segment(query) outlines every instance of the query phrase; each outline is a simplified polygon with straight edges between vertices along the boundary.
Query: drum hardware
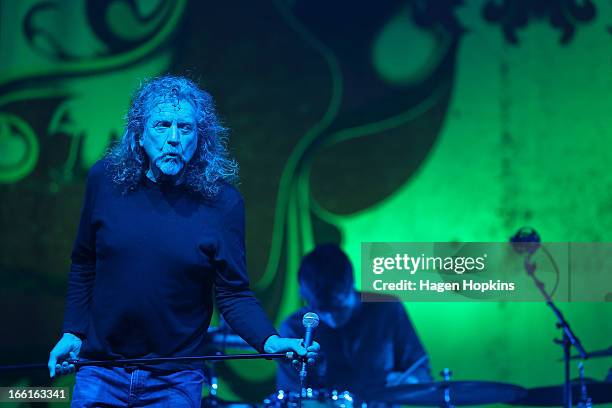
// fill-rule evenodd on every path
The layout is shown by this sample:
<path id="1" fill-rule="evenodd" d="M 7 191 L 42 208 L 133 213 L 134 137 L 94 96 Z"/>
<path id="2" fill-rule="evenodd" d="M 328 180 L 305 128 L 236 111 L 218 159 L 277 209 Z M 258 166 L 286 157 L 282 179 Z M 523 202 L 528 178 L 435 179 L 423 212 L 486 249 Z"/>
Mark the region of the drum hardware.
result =
<path id="1" fill-rule="evenodd" d="M 263 401 L 264 408 L 298 408 L 301 403 L 304 408 L 365 408 L 366 404 L 359 401 L 354 394 L 347 391 L 339 391 L 335 389 L 330 390 L 307 388 L 303 388 L 302 392 L 295 392 L 279 390 Z"/>
<path id="2" fill-rule="evenodd" d="M 219 326 L 210 326 L 207 331 L 206 338 L 207 345 L 218 354 L 226 352 L 228 348 L 236 350 L 252 350 L 251 346 L 239 336 L 232 331 L 227 324 L 222 321 Z M 210 361 L 205 363 L 206 378 L 208 391 L 208 395 L 202 399 L 202 406 L 207 407 L 216 407 L 220 406 L 224 407 L 244 405 L 239 403 L 221 400 L 218 396 L 218 378 L 216 374 L 215 361 Z"/>
<path id="3" fill-rule="evenodd" d="M 509 404 L 523 407 L 526 406 L 557 407 L 564 404 L 564 384 L 560 385 L 527 389 L 526 395 L 520 399 Z M 572 395 L 573 397 L 572 404 L 581 407 L 585 407 L 589 405 L 583 405 L 583 399 L 582 393 L 584 391 L 588 396 L 584 402 L 584 404 L 600 404 L 612 402 L 612 384 L 603 382 L 594 382 L 585 381 L 582 385 L 578 381 L 572 385 Z"/>
<path id="4" fill-rule="evenodd" d="M 369 403 L 374 402 L 393 404 L 405 404 L 409 405 L 446 407 L 470 405 L 482 405 L 500 403 L 509 403 L 525 396 L 526 390 L 522 387 L 516 385 L 496 382 L 478 381 L 456 381 L 450 380 L 451 372 L 446 369 L 443 373 L 444 380 L 439 382 L 406 384 L 383 388 L 360 396 Z"/>
<path id="5" fill-rule="evenodd" d="M 454 408 L 454 407 L 451 403 L 451 389 L 448 385 L 451 379 L 452 372 L 448 368 L 444 368 L 442 372 L 440 373 L 443 378 L 443 382 L 445 385 L 443 390 L 444 394 L 444 399 L 443 403 L 444 403 L 443 407 L 448 408 Z"/>
<path id="6" fill-rule="evenodd" d="M 573 398 L 571 403 L 579 408 L 592 408 L 593 404 L 607 403 L 612 402 L 612 383 L 598 381 L 585 377 L 584 372 L 584 365 L 581 361 L 578 365 L 579 374 L 579 378 L 572 381 L 572 394 Z M 541 387 L 527 389 L 526 395 L 519 400 L 513 402 L 510 404 L 522 406 L 526 405 L 535 406 L 558 406 L 564 404 L 565 390 L 565 385 Z"/>
<path id="7" fill-rule="evenodd" d="M 587 389 L 585 381 L 584 372 L 584 366 L 582 362 L 579 365 L 580 392 L 580 401 L 578 404 L 578 408 L 592 408 L 592 399 L 588 397 Z"/>
<path id="8" fill-rule="evenodd" d="M 206 341 L 209 346 L 219 351 L 224 352 L 227 348 L 238 350 L 254 350 L 251 346 L 239 336 L 231 331 L 229 327 L 221 325 L 217 327 L 209 327 L 206 336 Z"/>

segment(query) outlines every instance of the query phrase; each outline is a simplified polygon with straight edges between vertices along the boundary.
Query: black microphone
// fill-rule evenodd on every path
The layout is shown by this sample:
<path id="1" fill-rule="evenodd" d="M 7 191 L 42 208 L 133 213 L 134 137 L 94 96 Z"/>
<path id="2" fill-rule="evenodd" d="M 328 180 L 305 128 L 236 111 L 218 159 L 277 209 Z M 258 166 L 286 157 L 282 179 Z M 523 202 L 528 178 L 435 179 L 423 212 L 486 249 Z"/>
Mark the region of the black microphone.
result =
<path id="1" fill-rule="evenodd" d="M 312 344 L 313 340 L 313 334 L 314 330 L 319 324 L 319 316 L 315 313 L 309 312 L 303 315 L 302 323 L 305 329 L 304 346 L 307 350 Z M 302 363 L 300 374 L 300 379 L 302 382 L 306 379 L 307 373 L 307 357 Z"/>
<path id="2" fill-rule="evenodd" d="M 532 255 L 539 249 L 541 240 L 539 235 L 536 230 L 530 227 L 521 227 L 510 239 L 512 246 L 517 253 L 522 254 Z"/>

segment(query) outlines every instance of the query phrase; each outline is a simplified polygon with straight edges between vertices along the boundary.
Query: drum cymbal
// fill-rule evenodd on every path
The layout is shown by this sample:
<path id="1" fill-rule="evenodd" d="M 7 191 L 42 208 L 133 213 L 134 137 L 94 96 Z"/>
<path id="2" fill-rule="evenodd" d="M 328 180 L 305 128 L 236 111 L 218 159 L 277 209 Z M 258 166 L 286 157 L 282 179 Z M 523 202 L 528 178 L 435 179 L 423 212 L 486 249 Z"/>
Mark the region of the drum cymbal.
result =
<path id="1" fill-rule="evenodd" d="M 475 381 L 447 381 L 439 382 L 412 384 L 404 384 L 380 389 L 362 396 L 365 400 L 395 404 L 402 404 L 426 406 L 437 406 L 444 402 L 446 390 L 450 392 L 450 401 L 454 406 L 505 403 L 514 401 L 524 396 L 526 392 L 525 388 L 515 385 L 495 382 Z"/>
<path id="2" fill-rule="evenodd" d="M 562 384 L 556 386 L 542 387 L 527 389 L 527 394 L 522 398 L 510 404 L 522 406 L 528 405 L 533 406 L 562 406 L 564 402 L 563 394 L 564 388 Z M 596 382 L 586 382 L 587 395 L 591 400 L 593 404 L 612 402 L 612 383 Z M 572 386 L 572 396 L 573 404 L 578 404 L 581 400 L 581 385 L 573 383 Z"/>

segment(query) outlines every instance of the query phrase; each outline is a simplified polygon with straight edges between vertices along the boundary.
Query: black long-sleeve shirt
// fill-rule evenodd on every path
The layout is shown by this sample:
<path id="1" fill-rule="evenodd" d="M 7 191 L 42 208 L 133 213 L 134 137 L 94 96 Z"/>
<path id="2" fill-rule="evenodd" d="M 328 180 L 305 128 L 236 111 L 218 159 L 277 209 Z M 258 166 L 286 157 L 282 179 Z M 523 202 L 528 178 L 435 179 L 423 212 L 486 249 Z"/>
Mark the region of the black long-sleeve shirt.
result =
<path id="1" fill-rule="evenodd" d="M 261 353 L 266 338 L 277 333 L 250 290 L 246 270 L 244 236 L 244 207 L 242 198 L 236 189 L 224 183 L 217 197 L 209 199 L 193 194 L 180 186 L 163 186 L 144 178 L 141 185 L 135 192 L 124 193 L 114 184 L 101 160 L 90 170 L 77 236 L 74 245 L 68 285 L 63 331 L 77 334 L 85 338 L 81 353 L 83 359 L 100 359 L 189 356 L 203 354 L 205 350 L 205 336 L 213 311 L 213 292 L 222 314 L 234 331 Z M 194 366 L 183 364 L 154 365 L 158 369 L 180 369 Z"/>

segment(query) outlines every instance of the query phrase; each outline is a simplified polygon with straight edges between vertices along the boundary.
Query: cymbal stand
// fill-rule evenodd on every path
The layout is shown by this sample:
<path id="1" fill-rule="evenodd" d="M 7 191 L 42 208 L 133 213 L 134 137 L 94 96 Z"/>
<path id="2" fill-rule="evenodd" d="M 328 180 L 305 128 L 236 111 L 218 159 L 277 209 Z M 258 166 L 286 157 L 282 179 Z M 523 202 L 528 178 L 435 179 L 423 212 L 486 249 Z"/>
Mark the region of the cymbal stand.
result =
<path id="1" fill-rule="evenodd" d="M 456 408 L 452 403 L 452 397 L 450 387 L 446 384 L 443 389 L 444 389 L 443 403 L 439 406 L 442 408 Z M 445 384 L 449 383 L 451 379 L 452 373 L 449 368 L 445 368 L 439 373 L 442 377 Z"/>
<path id="2" fill-rule="evenodd" d="M 584 374 L 584 365 L 581 361 L 578 365 L 581 391 L 581 399 L 578 404 L 578 408 L 592 408 L 592 399 L 588 397 L 585 379 Z"/>

